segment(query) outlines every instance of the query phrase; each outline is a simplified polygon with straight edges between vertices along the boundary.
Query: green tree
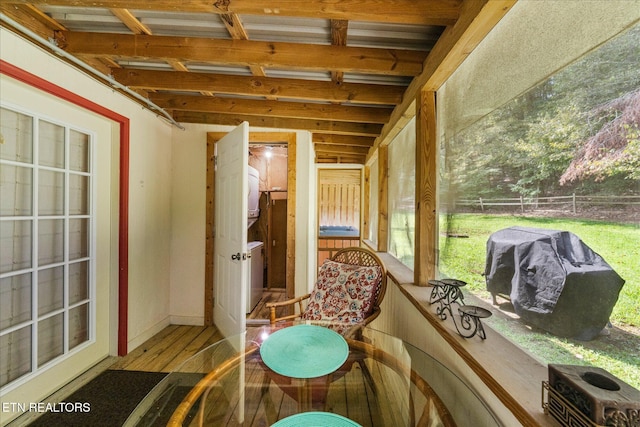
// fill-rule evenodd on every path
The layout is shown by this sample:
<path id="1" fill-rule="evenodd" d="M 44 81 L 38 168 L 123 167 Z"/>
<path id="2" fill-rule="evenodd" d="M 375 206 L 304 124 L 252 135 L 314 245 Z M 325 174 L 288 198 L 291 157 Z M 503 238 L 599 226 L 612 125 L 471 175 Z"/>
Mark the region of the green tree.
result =
<path id="1" fill-rule="evenodd" d="M 540 113 L 535 120 L 530 123 L 525 137 L 517 141 L 515 148 L 520 154 L 517 158 L 520 162 L 520 176 L 518 180 L 512 187 L 513 191 L 528 196 L 551 195 L 556 193 L 560 186 L 559 178 L 572 161 L 576 148 L 586 135 L 585 128 L 582 124 L 583 115 L 575 105 L 570 104 L 565 106 L 558 106 L 552 113 L 546 112 Z"/>

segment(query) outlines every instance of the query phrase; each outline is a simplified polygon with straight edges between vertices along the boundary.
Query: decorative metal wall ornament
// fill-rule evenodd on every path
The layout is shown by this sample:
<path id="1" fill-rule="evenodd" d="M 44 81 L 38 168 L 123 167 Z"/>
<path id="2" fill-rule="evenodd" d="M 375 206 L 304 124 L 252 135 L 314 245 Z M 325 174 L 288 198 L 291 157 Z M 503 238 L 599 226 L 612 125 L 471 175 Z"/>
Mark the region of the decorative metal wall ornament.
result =
<path id="1" fill-rule="evenodd" d="M 458 333 L 465 338 L 471 338 L 477 334 L 482 340 L 486 339 L 486 334 L 482 325 L 481 319 L 490 317 L 493 314 L 488 310 L 481 307 L 470 305 L 465 305 L 464 300 L 464 296 L 460 288 L 468 283 L 455 279 L 442 279 L 440 280 L 431 280 L 428 282 L 433 288 L 430 295 L 430 304 L 439 304 L 436 308 L 436 314 L 442 320 L 446 320 L 449 316 L 453 321 L 454 325 Z M 459 325 L 453 313 L 452 306 L 456 304 L 459 317 Z"/>

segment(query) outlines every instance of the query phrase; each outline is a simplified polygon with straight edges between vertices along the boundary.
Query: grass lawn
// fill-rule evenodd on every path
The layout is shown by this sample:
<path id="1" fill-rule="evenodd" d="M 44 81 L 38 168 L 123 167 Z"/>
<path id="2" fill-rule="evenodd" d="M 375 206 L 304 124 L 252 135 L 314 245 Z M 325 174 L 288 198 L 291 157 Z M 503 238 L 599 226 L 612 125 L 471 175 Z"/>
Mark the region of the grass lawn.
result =
<path id="1" fill-rule="evenodd" d="M 539 218 L 530 218 L 515 216 L 461 214 L 451 217 L 442 217 L 440 227 L 440 270 L 442 275 L 463 280 L 468 283 L 467 290 L 487 301 L 490 297 L 485 287 L 484 273 L 487 240 L 494 231 L 513 226 L 521 226 L 572 231 L 586 244 L 605 259 L 610 266 L 626 281 L 611 316 L 611 321 L 614 327 L 610 329 L 611 335 L 601 335 L 589 342 L 560 338 L 544 332 L 534 332 L 522 327 L 518 320 L 518 325 L 495 316 L 488 320 L 492 326 L 546 363 L 581 364 L 595 365 L 607 370 L 635 387 L 640 389 L 640 277 L 640 227 L 636 224 L 623 224 L 584 220 Z M 443 230 L 459 235 L 468 235 L 468 238 L 446 238 Z"/>

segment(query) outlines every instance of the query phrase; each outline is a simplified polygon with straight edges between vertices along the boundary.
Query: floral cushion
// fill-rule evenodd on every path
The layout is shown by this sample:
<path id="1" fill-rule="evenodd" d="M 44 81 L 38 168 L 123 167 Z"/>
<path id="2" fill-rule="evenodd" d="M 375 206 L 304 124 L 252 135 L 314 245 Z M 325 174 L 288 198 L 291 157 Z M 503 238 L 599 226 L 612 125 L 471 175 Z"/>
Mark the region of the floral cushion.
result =
<path id="1" fill-rule="evenodd" d="M 377 266 L 362 266 L 339 263 L 331 260 L 326 260 L 321 267 L 315 287 L 311 294 L 307 308 L 302 315 L 302 319 L 309 320 L 318 320 L 343 323 L 352 325 L 360 323 L 371 313 L 376 296 L 376 290 L 382 278 L 381 268 Z"/>

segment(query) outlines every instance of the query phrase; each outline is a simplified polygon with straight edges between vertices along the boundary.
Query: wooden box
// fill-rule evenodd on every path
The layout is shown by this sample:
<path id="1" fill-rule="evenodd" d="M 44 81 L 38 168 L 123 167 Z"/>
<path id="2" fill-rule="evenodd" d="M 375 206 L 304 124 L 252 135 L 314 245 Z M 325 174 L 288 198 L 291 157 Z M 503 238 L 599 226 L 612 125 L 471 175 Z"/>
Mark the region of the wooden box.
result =
<path id="1" fill-rule="evenodd" d="M 561 365 L 552 364 L 548 365 L 549 386 L 554 392 L 549 394 L 549 405 L 558 408 L 566 406 L 563 400 L 567 401 L 578 411 L 583 414 L 596 425 L 626 427 L 640 427 L 640 391 L 631 386 L 603 369 L 595 367 L 571 365 Z M 552 415 L 563 425 L 584 425 L 581 423 L 575 424 L 576 420 L 572 420 L 571 411 L 551 411 Z"/>

